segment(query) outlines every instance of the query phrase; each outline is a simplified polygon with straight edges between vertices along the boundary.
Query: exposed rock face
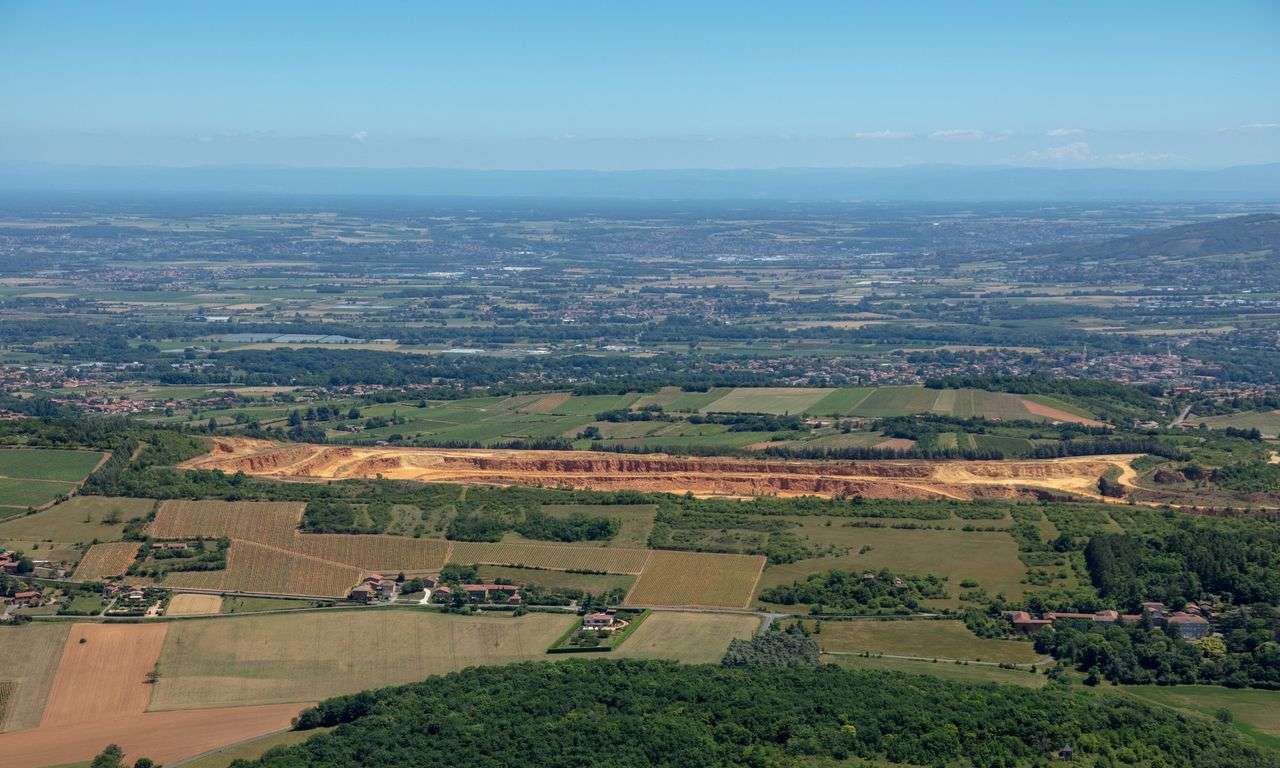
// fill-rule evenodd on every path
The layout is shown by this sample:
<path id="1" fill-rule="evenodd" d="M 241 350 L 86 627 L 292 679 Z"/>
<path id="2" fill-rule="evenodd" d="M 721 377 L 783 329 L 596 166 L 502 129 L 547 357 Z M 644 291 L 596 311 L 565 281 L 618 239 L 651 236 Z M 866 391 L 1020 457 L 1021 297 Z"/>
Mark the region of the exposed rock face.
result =
<path id="1" fill-rule="evenodd" d="M 673 457 L 665 454 L 633 455 L 572 451 L 471 450 L 281 444 L 240 438 L 217 438 L 210 454 L 188 461 L 184 466 L 290 479 L 388 478 L 438 482 L 607 490 L 636 490 L 733 496 L 857 496 L 882 499 L 935 499 L 1022 498 L 1049 491 L 1096 497 L 1097 480 L 1114 466 L 1129 474 L 1133 456 L 1082 457 L 1069 459 L 1010 461 L 805 461 Z"/>

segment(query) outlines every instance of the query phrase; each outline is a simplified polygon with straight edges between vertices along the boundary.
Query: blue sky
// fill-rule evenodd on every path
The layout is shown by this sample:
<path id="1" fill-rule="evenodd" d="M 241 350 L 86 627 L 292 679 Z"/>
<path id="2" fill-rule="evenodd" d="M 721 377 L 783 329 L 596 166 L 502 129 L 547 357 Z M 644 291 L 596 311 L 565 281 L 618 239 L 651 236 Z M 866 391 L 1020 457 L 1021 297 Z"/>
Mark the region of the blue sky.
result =
<path id="1" fill-rule="evenodd" d="M 910 3 L 651 2 L 647 3 L 137 2 L 0 2 L 0 161 L 178 165 L 239 163 L 500 168 L 623 168 L 887 165 L 934 163 L 1147 167 L 1206 167 L 1280 160 L 1280 2 Z"/>

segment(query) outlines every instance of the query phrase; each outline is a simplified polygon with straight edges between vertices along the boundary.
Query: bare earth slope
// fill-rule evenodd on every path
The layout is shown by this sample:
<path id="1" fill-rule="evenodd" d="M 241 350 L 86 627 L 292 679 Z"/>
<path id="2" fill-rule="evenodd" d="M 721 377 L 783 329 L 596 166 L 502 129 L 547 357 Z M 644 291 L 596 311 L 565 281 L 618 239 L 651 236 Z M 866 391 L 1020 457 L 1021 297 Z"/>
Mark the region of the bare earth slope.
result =
<path id="1" fill-rule="evenodd" d="M 1095 456 L 1045 460 L 993 461 L 804 461 L 676 457 L 663 454 L 631 455 L 576 451 L 537 451 L 334 446 L 278 443 L 240 438 L 216 438 L 212 452 L 182 464 L 185 468 L 215 469 L 290 480 L 376 478 L 475 484 L 538 486 L 595 490 L 629 489 L 705 495 L 751 496 L 856 495 L 868 498 L 911 499 L 1015 498 L 1032 489 L 1069 492 L 1097 498 L 1097 480 L 1114 467 L 1127 477 L 1134 455 Z"/>

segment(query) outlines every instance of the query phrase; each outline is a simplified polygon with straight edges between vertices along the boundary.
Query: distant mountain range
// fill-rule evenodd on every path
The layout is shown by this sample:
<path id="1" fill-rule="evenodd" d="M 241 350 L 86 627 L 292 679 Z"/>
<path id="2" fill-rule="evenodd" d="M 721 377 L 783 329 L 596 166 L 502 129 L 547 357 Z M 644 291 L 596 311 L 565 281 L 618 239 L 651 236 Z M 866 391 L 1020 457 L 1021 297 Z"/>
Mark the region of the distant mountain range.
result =
<path id="1" fill-rule="evenodd" d="M 872 168 L 735 170 L 555 171 L 496 171 L 440 169 L 308 168 L 231 166 L 219 167 L 106 167 L 23 164 L 0 165 L 0 191 L 167 192 L 199 192 L 310 195 L 428 195 L 439 196 L 715 200 L 880 201 L 1280 201 L 1280 163 L 1210 170 L 1050 169 L 1018 167 L 917 166 L 883 169 Z"/>

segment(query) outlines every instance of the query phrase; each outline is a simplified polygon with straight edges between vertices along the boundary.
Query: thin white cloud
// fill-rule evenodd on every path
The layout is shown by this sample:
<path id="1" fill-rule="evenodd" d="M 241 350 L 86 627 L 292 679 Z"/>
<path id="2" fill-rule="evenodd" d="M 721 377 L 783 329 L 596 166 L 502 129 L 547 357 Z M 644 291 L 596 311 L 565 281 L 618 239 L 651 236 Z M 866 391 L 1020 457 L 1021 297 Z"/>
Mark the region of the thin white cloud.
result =
<path id="1" fill-rule="evenodd" d="M 361 130 L 357 131 L 351 135 L 351 139 L 355 141 L 363 143 L 368 137 L 368 131 Z"/>
<path id="2" fill-rule="evenodd" d="M 861 140 L 899 140 L 912 138 L 914 134 L 905 131 L 881 130 L 880 131 L 858 132 L 854 134 L 855 138 Z"/>
<path id="3" fill-rule="evenodd" d="M 970 142 L 985 141 L 990 142 L 1006 140 L 1013 135 L 1012 131 L 1004 130 L 995 132 L 973 129 L 948 129 L 935 131 L 928 135 L 930 139 L 938 141 L 959 142 Z"/>
<path id="4" fill-rule="evenodd" d="M 1041 150 L 1036 150 L 1026 153 L 1023 159 L 1032 162 L 1048 162 L 1053 163 L 1076 162 L 1086 162 L 1098 159 L 1087 142 L 1073 142 L 1068 144 L 1051 147 Z"/>
<path id="5" fill-rule="evenodd" d="M 1271 130 L 1280 129 L 1280 123 L 1274 122 L 1255 122 L 1240 125 L 1238 126 L 1219 129 L 1219 133 L 1223 133 L 1245 131 L 1250 131 Z"/>
<path id="6" fill-rule="evenodd" d="M 1055 128 L 1046 132 L 1047 136 L 1056 138 L 1080 135 L 1085 133 L 1084 129 L 1076 128 Z"/>

